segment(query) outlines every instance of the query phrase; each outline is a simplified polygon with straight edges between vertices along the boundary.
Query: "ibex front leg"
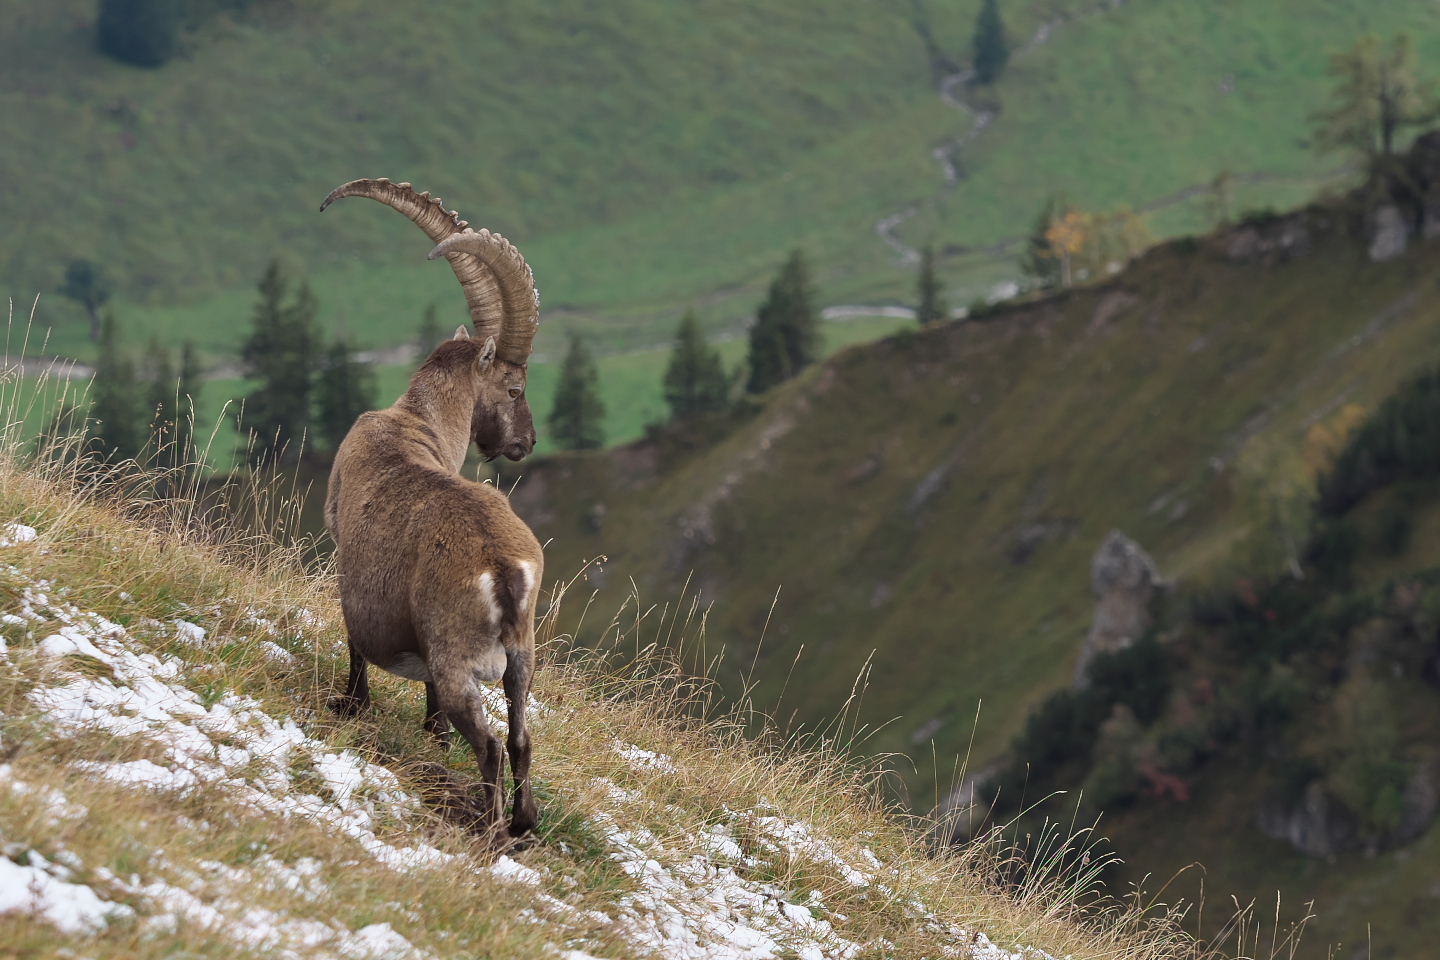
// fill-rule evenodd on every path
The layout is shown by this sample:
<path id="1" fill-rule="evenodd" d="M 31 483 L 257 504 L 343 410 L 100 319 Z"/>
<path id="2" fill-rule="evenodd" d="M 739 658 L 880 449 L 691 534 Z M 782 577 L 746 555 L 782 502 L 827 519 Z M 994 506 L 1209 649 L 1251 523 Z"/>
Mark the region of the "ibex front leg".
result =
<path id="1" fill-rule="evenodd" d="M 331 709 L 344 716 L 354 716 L 362 710 L 369 707 L 371 700 L 368 684 L 368 664 L 358 652 L 353 643 L 349 643 L 350 667 L 349 677 L 344 693 L 331 699 L 328 704 Z"/>
<path id="2" fill-rule="evenodd" d="M 436 741 L 442 749 L 448 751 L 451 745 L 450 724 L 440 705 L 434 682 L 425 682 L 426 698 L 424 728 Z"/>
<path id="3" fill-rule="evenodd" d="M 526 723 L 526 716 L 534 659 L 533 649 L 522 647 L 513 651 L 507 650 L 507 665 L 503 680 L 504 691 L 508 701 L 508 750 L 514 783 L 513 812 L 508 831 L 511 837 L 519 837 L 534 829 L 538 821 L 538 813 L 530 782 L 531 742 Z"/>

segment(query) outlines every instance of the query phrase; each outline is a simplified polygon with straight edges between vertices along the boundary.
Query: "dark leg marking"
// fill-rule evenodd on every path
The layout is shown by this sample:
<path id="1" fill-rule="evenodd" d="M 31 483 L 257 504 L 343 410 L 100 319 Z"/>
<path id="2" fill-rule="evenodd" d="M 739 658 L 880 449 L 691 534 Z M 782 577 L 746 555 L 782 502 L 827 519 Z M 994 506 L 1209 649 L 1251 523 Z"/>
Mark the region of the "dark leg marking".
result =
<path id="1" fill-rule="evenodd" d="M 511 837 L 519 837 L 534 829 L 538 821 L 538 812 L 531 788 L 530 773 L 532 746 L 526 723 L 526 710 L 533 668 L 533 655 L 530 650 L 521 649 L 512 653 L 508 651 L 507 668 L 503 678 L 503 686 L 508 702 L 508 752 L 514 781 L 513 812 L 508 831 Z"/>
<path id="2" fill-rule="evenodd" d="M 450 722 L 440 707 L 434 682 L 426 682 L 425 686 L 426 692 L 426 702 L 424 728 L 437 742 L 444 750 L 448 751 L 451 745 Z"/>
<path id="3" fill-rule="evenodd" d="M 350 674 L 344 693 L 330 700 L 328 706 L 334 711 L 344 716 L 354 716 L 364 709 L 369 707 L 371 700 L 368 683 L 368 665 L 355 649 L 352 642 L 349 646 L 350 660 Z"/>

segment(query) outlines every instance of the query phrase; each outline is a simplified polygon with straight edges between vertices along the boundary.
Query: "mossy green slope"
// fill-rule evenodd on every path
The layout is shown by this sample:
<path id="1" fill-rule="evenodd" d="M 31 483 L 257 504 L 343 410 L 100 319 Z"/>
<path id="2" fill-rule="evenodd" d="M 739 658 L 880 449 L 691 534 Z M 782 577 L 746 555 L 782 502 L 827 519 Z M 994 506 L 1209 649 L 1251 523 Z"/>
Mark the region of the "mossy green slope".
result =
<path id="1" fill-rule="evenodd" d="M 837 715 L 854 689 L 864 690 L 857 716 L 872 730 L 865 748 L 911 756 L 897 766 L 914 805 L 925 810 L 947 791 L 973 737 L 972 764 L 982 765 L 1002 750 L 1035 704 L 1068 682 L 1093 608 L 1088 581 L 1090 556 L 1109 531 L 1118 527 L 1152 551 L 1164 573 L 1193 585 L 1237 568 L 1240 544 L 1264 540 L 1235 463 L 1249 443 L 1299 450 L 1308 429 L 1349 403 L 1372 409 L 1409 373 L 1440 358 L 1440 246 L 1428 245 L 1391 264 L 1370 264 L 1343 213 L 1319 208 L 1300 215 L 1308 241 L 1295 258 L 1264 263 L 1228 255 L 1235 232 L 1159 247 L 1113 282 L 846 351 L 768 397 L 756 417 L 712 448 L 643 443 L 601 455 L 554 458 L 527 465 L 515 501 L 548 544 L 549 569 L 569 570 L 593 556 L 610 559 L 591 579 L 604 609 L 636 582 L 643 602 L 671 601 L 686 581 L 710 606 L 709 652 L 726 651 L 717 678 L 732 693 L 753 681 L 757 703 L 785 721 L 821 724 Z M 1170 838 L 1172 857 L 1202 858 L 1200 850 Z M 1235 228 L 1269 237 L 1291 220 Z M 1236 876 L 1263 892 L 1269 874 Z"/>

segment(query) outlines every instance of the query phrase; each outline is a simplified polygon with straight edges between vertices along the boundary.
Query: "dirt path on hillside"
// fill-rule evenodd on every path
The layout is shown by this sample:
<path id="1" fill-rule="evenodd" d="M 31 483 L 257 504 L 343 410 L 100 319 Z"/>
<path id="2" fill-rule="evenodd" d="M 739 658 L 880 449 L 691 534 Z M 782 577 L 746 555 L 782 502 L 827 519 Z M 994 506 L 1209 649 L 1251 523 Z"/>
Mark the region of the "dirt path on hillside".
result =
<path id="1" fill-rule="evenodd" d="M 898 227 L 916 215 L 921 205 L 935 202 L 952 192 L 958 185 L 960 178 L 959 156 L 961 151 L 979 139 L 996 119 L 996 111 L 973 106 L 962 99 L 964 88 L 976 76 L 973 67 L 945 76 L 938 85 L 937 92 L 942 102 L 969 118 L 970 123 L 967 129 L 932 149 L 931 153 L 941 168 L 944 183 L 935 194 L 877 221 L 874 228 L 879 238 L 897 254 L 900 266 L 914 266 L 920 262 L 920 251 L 901 240 L 895 231 Z M 1109 0 L 1107 5 L 1067 17 L 1057 17 L 1042 23 L 1030 40 L 1012 53 L 1011 60 L 1027 55 L 1048 41 L 1060 27 L 1072 22 L 1122 6 L 1125 0 Z"/>
<path id="2" fill-rule="evenodd" d="M 963 176 L 961 152 L 981 138 L 997 118 L 997 112 L 965 102 L 964 91 L 975 75 L 972 67 L 946 76 L 938 83 L 937 92 L 943 103 L 970 118 L 969 126 L 961 133 L 933 148 L 931 153 L 939 165 L 944 182 L 934 193 L 876 221 L 873 231 L 897 255 L 897 267 L 913 268 L 920 263 L 920 252 L 899 236 L 898 229 L 928 205 L 933 205 L 955 190 Z M 1349 163 L 1315 176 L 1297 176 L 1260 171 L 1231 174 L 1226 179 L 1230 188 L 1261 183 L 1320 186 L 1354 173 L 1355 165 Z M 1124 5 L 1125 0 L 1108 0 L 1103 5 L 1065 17 L 1057 17 L 1042 23 L 1030 40 L 1012 54 L 1012 59 L 1025 56 L 1044 44 L 1062 27 L 1089 17 L 1112 11 Z M 1219 188 L 1219 179 L 1190 185 L 1139 206 L 1134 211 L 1142 215 L 1160 212 L 1206 194 L 1214 194 Z M 1024 236 L 1010 236 L 963 253 L 981 258 L 996 259 L 1013 255 L 1028 239 Z M 825 313 L 833 312 L 845 318 L 879 314 L 883 308 L 848 304 L 828 307 Z"/>

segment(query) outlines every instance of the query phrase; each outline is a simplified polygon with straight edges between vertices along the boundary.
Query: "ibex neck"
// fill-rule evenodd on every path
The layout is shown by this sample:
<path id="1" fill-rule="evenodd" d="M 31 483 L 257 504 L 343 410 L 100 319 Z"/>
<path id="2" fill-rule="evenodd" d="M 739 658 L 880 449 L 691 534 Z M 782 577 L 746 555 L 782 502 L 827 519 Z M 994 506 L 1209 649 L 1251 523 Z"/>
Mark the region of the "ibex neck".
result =
<path id="1" fill-rule="evenodd" d="M 413 385 L 394 405 L 424 424 L 423 436 L 417 438 L 417 455 L 432 460 L 437 468 L 449 473 L 459 474 L 469 448 L 471 419 L 475 402 L 473 397 L 457 396 L 454 392 L 429 390 Z"/>

